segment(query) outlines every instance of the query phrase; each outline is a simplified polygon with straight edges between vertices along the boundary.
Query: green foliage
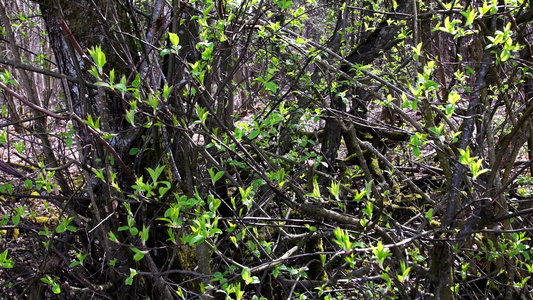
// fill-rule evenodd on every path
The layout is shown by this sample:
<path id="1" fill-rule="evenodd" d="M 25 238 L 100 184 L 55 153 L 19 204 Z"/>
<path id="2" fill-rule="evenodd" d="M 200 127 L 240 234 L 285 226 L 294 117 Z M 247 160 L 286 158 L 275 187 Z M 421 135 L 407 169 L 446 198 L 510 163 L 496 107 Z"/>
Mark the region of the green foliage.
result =
<path id="1" fill-rule="evenodd" d="M 201 107 L 197 105 L 195 108 L 196 108 L 196 111 L 199 118 L 200 124 L 206 125 L 205 124 L 206 120 L 209 114 L 209 113 L 206 109 Z"/>
<path id="2" fill-rule="evenodd" d="M 381 241 L 379 241 L 376 247 L 375 247 L 371 245 L 372 250 L 375 256 L 375 258 L 380 267 L 383 267 L 383 264 L 386 258 L 392 255 L 392 254 L 388 248 L 384 247 L 384 246 Z"/>
<path id="3" fill-rule="evenodd" d="M 293 6 L 293 2 L 291 1 L 281 0 L 283 1 L 276 1 L 276 3 L 279 7 L 281 9 L 286 9 L 292 6 Z"/>
<path id="4" fill-rule="evenodd" d="M 0 132 L 0 144 L 3 144 L 8 142 L 8 135 L 7 130 L 3 130 L 1 131 Z"/>
<path id="5" fill-rule="evenodd" d="M 83 263 L 85 259 L 88 255 L 89 254 L 85 254 L 76 252 L 75 254 L 78 260 L 73 262 L 69 265 L 69 268 L 72 268 L 79 265 L 83 265 Z"/>
<path id="6" fill-rule="evenodd" d="M 133 236 L 137 235 L 139 231 L 135 226 L 135 220 L 132 215 L 128 215 L 127 218 L 127 224 L 126 226 L 122 226 L 118 228 L 118 231 L 129 231 L 132 236 Z"/>
<path id="7" fill-rule="evenodd" d="M 92 128 L 98 131 L 99 131 L 100 120 L 101 118 L 99 117 L 95 120 L 94 121 L 92 117 L 89 113 L 89 115 L 87 115 L 87 120 L 84 120 L 84 122 Z"/>
<path id="8" fill-rule="evenodd" d="M 18 82 L 14 79 L 11 79 L 12 75 L 8 70 L 4 70 L 4 71 L 2 74 L 0 71 L 0 81 L 6 85 L 10 84 L 16 86 L 18 86 Z"/>
<path id="9" fill-rule="evenodd" d="M 96 65 L 96 69 L 95 67 L 92 68 L 91 73 L 92 75 L 98 79 L 100 79 L 103 74 L 103 68 L 107 62 L 106 57 L 106 56 L 102 51 L 101 46 L 96 46 L 88 50 L 91 57 Z"/>
<path id="10" fill-rule="evenodd" d="M 488 169 L 481 169 L 482 164 L 483 160 L 476 157 L 471 157 L 470 154 L 470 150 L 468 146 L 466 149 L 467 150 L 459 149 L 458 150 L 460 154 L 460 162 L 465 165 L 469 167 L 473 175 L 473 179 L 475 179 L 480 175 L 489 171 Z"/>
<path id="11" fill-rule="evenodd" d="M 412 149 L 412 153 L 415 157 L 419 157 L 421 155 L 421 151 L 420 148 L 425 144 L 424 140 L 427 138 L 427 134 L 416 133 L 416 134 L 411 136 L 410 139 L 410 143 L 409 145 Z"/>
<path id="12" fill-rule="evenodd" d="M 56 233 L 63 233 L 68 230 L 68 231 L 72 232 L 76 232 L 78 230 L 73 226 L 68 224 L 73 220 L 73 217 L 68 217 L 70 218 L 63 219 L 55 229 Z"/>
<path id="13" fill-rule="evenodd" d="M 411 270 L 412 267 L 406 267 L 406 265 L 405 261 L 400 261 L 401 270 L 401 274 L 397 274 L 397 276 L 398 280 L 402 283 L 404 283 L 408 282 L 409 278 L 409 274 Z"/>
<path id="14" fill-rule="evenodd" d="M 224 176 L 224 171 L 218 171 L 215 175 L 213 168 L 209 168 L 208 171 L 210 175 L 213 184 L 214 184 L 220 179 Z"/>
<path id="15" fill-rule="evenodd" d="M 248 209 L 251 209 L 253 202 L 253 187 L 249 187 L 245 190 L 240 187 L 239 186 L 239 191 L 241 195 L 243 204 L 245 204 Z"/>
<path id="16" fill-rule="evenodd" d="M 174 47 L 177 51 L 178 49 L 177 48 L 179 44 L 179 36 L 177 34 L 169 32 L 168 34 L 170 42 L 172 43 L 173 49 Z"/>
<path id="17" fill-rule="evenodd" d="M 162 180 L 158 180 L 164 170 L 165 166 L 158 166 L 155 170 L 151 168 L 146 168 L 146 171 L 149 173 L 151 181 L 145 181 L 142 175 L 136 180 L 136 184 L 131 186 L 135 191 L 135 195 L 131 195 L 129 196 L 140 201 L 140 197 L 148 198 L 156 196 L 156 199 L 160 199 L 164 197 L 171 187 L 170 181 Z"/>
<path id="18" fill-rule="evenodd" d="M 44 282 L 44 283 L 52 286 L 52 290 L 54 294 L 60 294 L 61 292 L 60 283 L 59 285 L 56 281 L 60 278 L 56 277 L 53 278 L 49 275 L 45 275 L 45 277 L 41 278 L 41 281 Z"/>
<path id="19" fill-rule="evenodd" d="M 5 251 L 0 254 L 0 266 L 3 268 L 8 268 L 6 269 L 13 268 L 14 264 L 14 262 L 12 258 L 8 258 L 8 249 L 5 250 Z"/>
<path id="20" fill-rule="evenodd" d="M 336 228 L 334 232 L 335 238 L 333 241 L 341 247 L 345 252 L 350 253 L 355 245 L 350 241 L 350 237 L 347 231 L 343 230 L 339 228 Z"/>
<path id="21" fill-rule="evenodd" d="M 328 187 L 328 189 L 332 195 L 333 195 L 336 200 L 339 200 L 340 184 L 341 183 L 336 183 L 332 181 L 331 183 L 331 187 Z"/>
<path id="22" fill-rule="evenodd" d="M 513 33 L 511 29 L 511 23 L 508 23 L 503 31 L 497 30 L 494 37 L 490 36 L 486 38 L 492 43 L 488 45 L 487 48 L 496 47 L 500 45 L 504 46 L 498 58 L 500 62 L 505 62 L 511 58 L 513 51 L 520 50 L 520 46 L 516 45 L 513 46 L 513 42 L 512 35 Z"/>
<path id="23" fill-rule="evenodd" d="M 133 277 L 137 275 L 138 271 L 134 269 L 130 268 L 130 276 L 126 278 L 125 283 L 127 285 L 132 285 L 133 281 Z"/>
<path id="24" fill-rule="evenodd" d="M 272 298 L 377 299 L 430 298 L 438 293 L 441 298 L 517 298 L 531 288 L 532 256 L 526 199 L 531 196 L 532 177 L 529 171 L 532 104 L 529 98 L 532 60 L 527 54 L 528 3 L 516 0 L 488 0 L 480 3 L 394 0 L 386 5 L 379 1 L 344 3 L 309 1 L 191 1 L 172 14 L 157 1 L 133 1 L 127 10 L 114 0 L 92 10 L 64 1 L 36 13 L 31 2 L 22 4 L 23 13 L 7 12 L 12 24 L 1 29 L 10 47 L 21 51 L 3 59 L 0 75 L 5 101 L 1 113 L 0 143 L 3 153 L 0 176 L 2 242 L 6 250 L 0 254 L 0 297 L 13 297 L 21 290 L 30 292 L 33 275 L 17 274 L 13 263 L 28 258 L 39 267 L 41 281 L 52 289 L 39 297 L 61 292 L 60 285 L 79 286 L 79 277 L 104 297 L 121 285 L 125 295 L 192 298 L 259 299 Z M 49 29 L 35 15 L 62 25 L 61 37 Z M 15 32 L 16 46 L 9 40 L 10 30 Z M 489 282 L 484 289 L 474 286 L 482 280 Z M 56 254 L 68 261 L 55 265 Z M 49 13 L 63 10 L 62 20 Z M 8 279 L 17 278 L 16 290 Z"/>
<path id="25" fill-rule="evenodd" d="M 140 261 L 139 260 L 143 259 L 143 258 L 148 251 L 143 251 L 133 247 L 129 249 L 134 253 L 134 257 L 132 258 L 136 261 Z"/>
<path id="26" fill-rule="evenodd" d="M 244 268 L 242 271 L 241 276 L 244 281 L 245 284 L 247 285 L 252 284 L 256 284 L 260 282 L 258 277 L 256 276 L 251 276 L 248 268 Z"/>

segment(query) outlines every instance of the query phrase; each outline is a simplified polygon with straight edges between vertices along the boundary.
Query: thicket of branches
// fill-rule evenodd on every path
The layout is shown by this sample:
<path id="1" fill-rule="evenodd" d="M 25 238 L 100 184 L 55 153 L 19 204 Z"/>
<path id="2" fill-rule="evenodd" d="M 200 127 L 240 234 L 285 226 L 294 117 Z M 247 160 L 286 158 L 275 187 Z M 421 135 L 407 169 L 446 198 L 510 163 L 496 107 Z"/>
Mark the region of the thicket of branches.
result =
<path id="1" fill-rule="evenodd" d="M 339 1 L 199 0 L 195 1 L 79 0 L 0 1 L 1 41 L 0 206 L 0 297 L 16 299 L 314 299 L 532 299 L 531 220 L 533 157 L 532 4 L 528 1 Z"/>

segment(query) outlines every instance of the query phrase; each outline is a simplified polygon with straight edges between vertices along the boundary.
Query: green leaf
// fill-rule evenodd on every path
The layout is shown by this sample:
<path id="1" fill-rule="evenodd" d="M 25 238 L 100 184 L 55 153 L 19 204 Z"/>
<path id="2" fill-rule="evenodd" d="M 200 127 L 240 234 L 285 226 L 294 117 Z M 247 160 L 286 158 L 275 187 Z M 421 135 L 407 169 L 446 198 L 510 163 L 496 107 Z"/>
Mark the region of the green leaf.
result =
<path id="1" fill-rule="evenodd" d="M 130 229 L 129 227 L 130 234 L 133 236 L 137 235 L 139 231 L 136 227 L 131 227 Z"/>
<path id="2" fill-rule="evenodd" d="M 372 217 L 373 211 L 373 206 L 372 202 L 368 201 L 365 209 L 362 209 L 363 212 L 370 218 Z"/>
<path id="3" fill-rule="evenodd" d="M 16 149 L 18 153 L 22 154 L 22 152 L 26 149 L 26 145 L 24 143 L 20 142 L 17 142 L 13 143 L 13 144 Z"/>
<path id="4" fill-rule="evenodd" d="M 471 26 L 472 24 L 472 23 L 477 15 L 477 14 L 474 9 L 473 10 L 471 6 L 470 5 L 468 9 L 466 12 L 464 11 L 459 12 L 465 17 L 465 20 L 464 25 L 467 26 Z"/>
<path id="5" fill-rule="evenodd" d="M 41 278 L 41 281 L 47 284 L 53 284 L 53 281 L 49 275 L 46 275 L 46 277 Z"/>
<path id="6" fill-rule="evenodd" d="M 115 71 L 116 70 L 112 69 L 109 74 L 109 78 L 110 78 L 109 80 L 112 86 L 114 84 L 115 76 Z"/>
<path id="7" fill-rule="evenodd" d="M 392 254 L 388 248 L 385 248 L 381 241 L 378 241 L 378 243 L 377 247 L 375 247 L 371 245 L 371 247 L 378 263 L 382 268 L 383 264 L 384 260 Z"/>
<path id="8" fill-rule="evenodd" d="M 272 271 L 272 276 L 273 274 L 274 278 L 277 278 L 279 274 L 279 269 L 277 268 Z"/>
<path id="9" fill-rule="evenodd" d="M 187 242 L 189 242 L 189 246 L 191 246 L 195 244 L 199 244 L 203 242 L 205 239 L 206 238 L 202 235 L 196 235 L 198 236 L 194 236 Z"/>
<path id="10" fill-rule="evenodd" d="M 204 108 L 198 105 L 196 105 L 196 111 L 199 118 L 202 124 L 205 124 L 205 122 L 209 113 L 206 108 Z"/>
<path id="11" fill-rule="evenodd" d="M 98 70 L 93 66 L 91 69 L 92 70 L 88 70 L 90 71 L 88 72 L 96 78 L 100 80 L 102 78 L 100 78 Z"/>
<path id="12" fill-rule="evenodd" d="M 95 175 L 104 182 L 105 182 L 105 179 L 103 174 L 104 168 L 102 168 L 98 170 L 93 168 L 92 170 Z"/>
<path id="13" fill-rule="evenodd" d="M 142 240 L 143 245 L 146 244 L 147 239 L 148 241 L 149 233 L 150 224 L 147 228 L 143 223 L 143 230 L 142 230 L 140 235 Z"/>
<path id="14" fill-rule="evenodd" d="M 5 250 L 5 251 L 0 254 L 0 262 L 2 262 L 6 260 L 8 253 L 8 249 Z"/>
<path id="15" fill-rule="evenodd" d="M 367 198 L 368 199 L 370 200 L 373 183 L 373 180 L 369 180 L 371 181 L 365 181 L 365 194 Z"/>
<path id="16" fill-rule="evenodd" d="M 216 173 L 213 181 L 215 182 L 217 181 L 224 176 L 224 171 L 220 171 Z"/>
<path id="17" fill-rule="evenodd" d="M 506 49 L 503 49 L 500 55 L 500 61 L 503 62 L 507 61 L 510 57 L 511 59 L 511 52 Z"/>
<path id="18" fill-rule="evenodd" d="M 157 166 L 155 170 L 150 168 L 147 168 L 148 173 L 149 173 L 153 182 L 156 183 L 158 179 L 165 167 L 164 165 L 160 166 Z"/>
<path id="19" fill-rule="evenodd" d="M 149 94 L 148 96 L 148 100 L 145 100 L 146 103 L 152 107 L 154 115 L 156 113 L 159 102 L 159 97 L 152 94 Z"/>
<path id="20" fill-rule="evenodd" d="M 132 285 L 133 281 L 133 278 L 132 277 L 128 277 L 127 279 L 126 277 L 125 284 L 128 285 Z"/>
<path id="21" fill-rule="evenodd" d="M 260 283 L 258 277 L 254 276 L 251 276 L 250 270 L 248 268 L 244 268 L 241 273 L 241 276 L 247 285 L 250 284 Z"/>
<path id="22" fill-rule="evenodd" d="M 164 49 L 162 50 L 161 50 L 159 55 L 162 57 L 164 57 L 164 56 L 169 54 L 170 52 L 171 54 L 171 50 L 169 49 Z"/>
<path id="23" fill-rule="evenodd" d="M 92 115 L 88 114 L 87 116 L 87 120 L 83 120 L 83 122 L 87 124 L 92 128 L 96 130 L 99 130 L 99 126 L 100 118 L 99 116 L 96 121 L 93 120 Z"/>
<path id="24" fill-rule="evenodd" d="M 179 42 L 179 36 L 177 34 L 170 32 L 167 34 L 169 35 L 169 39 L 173 46 L 176 47 L 178 46 Z"/>
<path id="25" fill-rule="evenodd" d="M 433 219 L 433 208 L 430 208 L 425 214 L 426 218 L 430 221 L 434 220 Z"/>
<path id="26" fill-rule="evenodd" d="M 132 83 L 132 85 L 135 89 L 136 88 L 140 85 L 140 74 L 137 74 L 135 79 Z"/>
<path id="27" fill-rule="evenodd" d="M 79 261 L 75 261 L 73 262 L 69 265 L 69 268 L 72 268 L 81 264 L 80 263 Z"/>
<path id="28" fill-rule="evenodd" d="M 171 86 L 169 87 L 166 83 L 164 86 L 162 95 L 165 100 L 169 98 L 168 97 L 173 88 L 173 86 Z"/>
<path id="29" fill-rule="evenodd" d="M 67 228 L 64 224 L 61 224 L 56 227 L 56 231 L 57 233 L 61 233 L 65 232 Z"/>
<path id="30" fill-rule="evenodd" d="M 276 93 L 277 89 L 278 91 L 278 85 L 274 82 L 270 81 L 266 83 L 265 84 L 265 89 L 266 89 L 272 92 L 272 93 Z"/>
<path id="31" fill-rule="evenodd" d="M 313 191 L 311 195 L 312 196 L 319 199 L 323 198 L 321 196 L 320 187 L 317 180 L 317 179 L 316 175 L 313 179 Z"/>
<path id="32" fill-rule="evenodd" d="M 350 237 L 347 231 L 337 227 L 334 231 L 335 238 L 333 239 L 335 243 L 337 243 L 343 250 L 348 252 L 352 250 L 353 245 L 350 240 Z"/>
<path id="33" fill-rule="evenodd" d="M 283 1 L 277 1 L 276 3 L 280 8 L 281 9 L 285 9 L 290 8 L 293 4 L 293 2 L 291 1 L 281 0 Z"/>
<path id="34" fill-rule="evenodd" d="M 113 241 L 111 242 L 119 243 L 118 239 L 117 238 L 114 234 L 114 233 L 110 231 L 109 233 L 108 231 L 109 240 Z M 120 232 L 120 229 L 119 230 Z"/>
<path id="35" fill-rule="evenodd" d="M 43 236 L 47 236 L 51 235 L 51 233 L 48 228 L 49 227 L 44 226 L 44 231 L 39 231 L 38 235 Z"/>
<path id="36" fill-rule="evenodd" d="M 466 150 L 464 150 L 459 148 L 458 150 L 460 154 L 460 158 L 459 159 L 460 163 L 467 165 L 468 165 L 471 163 L 470 150 L 468 146 L 467 146 Z"/>
<path id="37" fill-rule="evenodd" d="M 209 200 L 209 210 L 213 212 L 215 212 L 221 204 L 223 202 L 219 199 L 214 197 L 210 197 Z"/>
<path id="38" fill-rule="evenodd" d="M 445 114 L 446 112 L 447 117 L 451 117 L 452 116 L 454 111 L 455 111 L 455 107 L 456 108 L 454 104 L 448 104 L 445 109 Z"/>
<path id="39" fill-rule="evenodd" d="M 317 231 L 317 228 L 314 226 L 310 226 L 309 224 L 305 224 L 303 225 L 309 229 L 309 231 L 313 232 Z"/>
<path id="40" fill-rule="evenodd" d="M 218 171 L 215 175 L 214 172 L 212 168 L 207 171 L 209 171 L 212 182 L 214 184 L 221 178 L 224 176 L 224 171 Z"/>
<path id="41" fill-rule="evenodd" d="M 4 268 L 13 268 L 14 264 L 13 260 L 11 258 L 7 258 L 8 254 L 8 249 L 5 250 L 5 251 L 0 254 L 0 265 Z"/>
<path id="42" fill-rule="evenodd" d="M 102 138 L 107 139 L 111 139 L 115 137 L 116 135 L 117 137 L 117 134 L 111 133 L 106 133 L 102 135 Z"/>
<path id="43" fill-rule="evenodd" d="M 125 117 L 127 122 L 134 126 L 135 126 L 134 122 L 135 114 L 135 110 L 133 109 L 129 110 L 128 110 Z"/>
<path id="44" fill-rule="evenodd" d="M 162 184 L 166 186 L 164 187 L 160 187 L 158 191 L 159 192 L 159 196 L 162 197 L 166 194 L 169 189 L 170 191 L 171 185 L 168 181 L 160 181 L 159 184 Z"/>
<path id="45" fill-rule="evenodd" d="M 169 228 L 168 230 L 169 238 L 166 240 L 172 242 L 174 244 L 176 244 L 176 239 L 174 233 L 173 228 Z"/>
<path id="46" fill-rule="evenodd" d="M 413 147 L 412 152 L 412 153 L 415 157 L 419 157 L 421 154 L 420 148 L 418 147 Z"/>
<path id="47" fill-rule="evenodd" d="M 249 139 L 251 139 L 251 140 L 256 138 L 261 132 L 260 130 L 253 130 L 249 135 Z"/>
<path id="48" fill-rule="evenodd" d="M 14 226 L 18 226 L 18 225 L 20 222 L 20 215 L 16 215 L 12 217 L 12 222 Z"/>
<path id="49" fill-rule="evenodd" d="M 246 280 L 250 277 L 250 273 L 248 268 L 245 267 L 245 269 L 244 267 L 241 273 L 241 277 L 245 280 Z"/>
<path id="50" fill-rule="evenodd" d="M 119 85 L 124 86 L 124 90 L 126 90 L 127 79 L 125 75 L 124 74 L 121 78 L 120 83 L 116 85 Z"/>
<path id="51" fill-rule="evenodd" d="M 144 256 L 147 252 L 148 251 L 142 251 L 136 248 L 129 248 L 135 253 L 134 258 L 135 261 L 140 261 Z"/>
<path id="52" fill-rule="evenodd" d="M 28 189 L 30 189 L 33 185 L 33 181 L 30 179 L 26 179 L 24 182 L 25 187 Z"/>
<path id="53" fill-rule="evenodd" d="M 91 49 L 89 49 L 89 52 L 90 54 L 97 66 L 100 71 L 104 66 L 106 63 L 106 58 L 105 54 L 101 51 L 101 46 L 96 46 Z"/>

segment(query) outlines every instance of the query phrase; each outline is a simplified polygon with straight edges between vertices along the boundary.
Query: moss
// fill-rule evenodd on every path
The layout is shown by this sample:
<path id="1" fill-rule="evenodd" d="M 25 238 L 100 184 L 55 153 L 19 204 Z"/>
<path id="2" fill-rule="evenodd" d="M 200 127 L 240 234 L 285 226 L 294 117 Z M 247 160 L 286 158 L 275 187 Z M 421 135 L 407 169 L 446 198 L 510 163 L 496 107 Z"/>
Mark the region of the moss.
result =
<path id="1" fill-rule="evenodd" d="M 196 247 L 193 247 L 179 241 L 178 240 L 177 251 L 178 261 L 180 266 L 179 269 L 186 271 L 194 271 L 197 265 L 198 256 L 197 255 Z M 188 289 L 196 293 L 201 294 L 202 292 L 201 284 L 201 280 L 191 275 L 183 275 L 180 281 L 184 282 L 189 281 L 188 285 Z"/>
<path id="2" fill-rule="evenodd" d="M 328 276 L 323 267 L 322 261 L 325 261 L 325 255 L 320 255 L 320 259 L 315 256 L 312 256 L 309 261 L 308 266 L 309 270 L 307 272 L 309 279 L 314 280 L 321 280 L 325 281 L 328 280 Z M 321 237 L 316 237 L 308 240 L 305 246 L 306 253 L 315 253 L 324 252 L 324 248 L 323 241 Z"/>

